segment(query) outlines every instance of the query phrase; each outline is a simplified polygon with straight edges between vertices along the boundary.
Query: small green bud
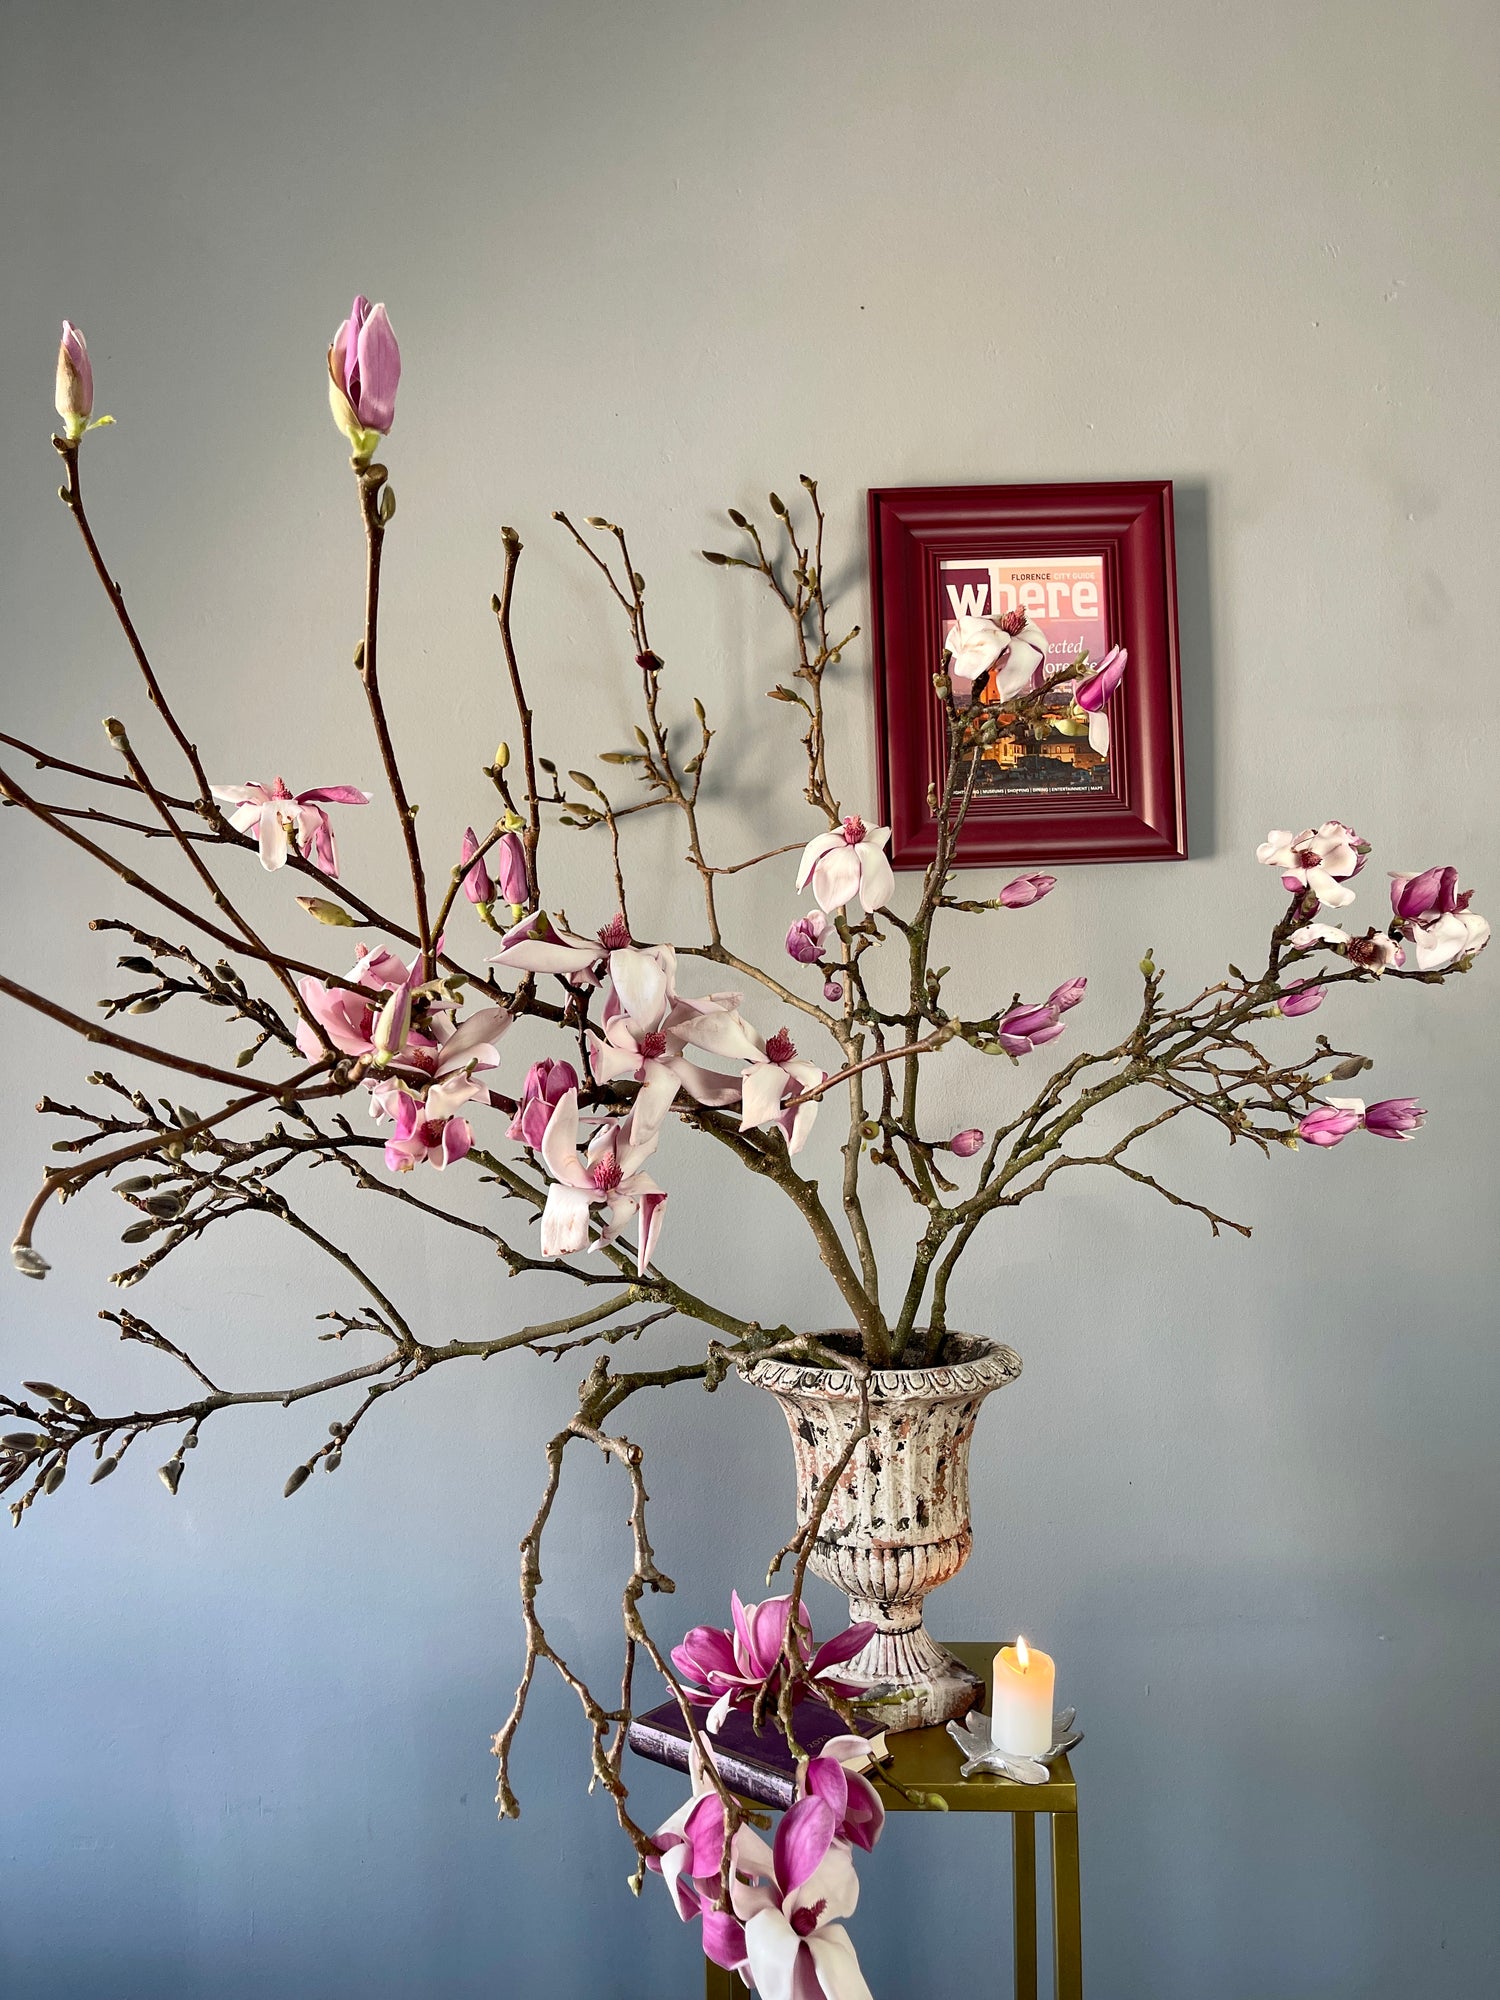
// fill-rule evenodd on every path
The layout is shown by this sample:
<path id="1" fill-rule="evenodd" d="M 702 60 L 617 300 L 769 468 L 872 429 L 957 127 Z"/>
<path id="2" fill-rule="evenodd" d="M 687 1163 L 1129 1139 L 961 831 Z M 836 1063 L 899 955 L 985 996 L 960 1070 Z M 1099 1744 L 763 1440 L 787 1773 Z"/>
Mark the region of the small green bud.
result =
<path id="1" fill-rule="evenodd" d="M 323 898 L 310 896 L 299 896 L 295 900 L 304 911 L 322 924 L 338 927 L 358 927 L 361 920 L 336 903 Z"/>

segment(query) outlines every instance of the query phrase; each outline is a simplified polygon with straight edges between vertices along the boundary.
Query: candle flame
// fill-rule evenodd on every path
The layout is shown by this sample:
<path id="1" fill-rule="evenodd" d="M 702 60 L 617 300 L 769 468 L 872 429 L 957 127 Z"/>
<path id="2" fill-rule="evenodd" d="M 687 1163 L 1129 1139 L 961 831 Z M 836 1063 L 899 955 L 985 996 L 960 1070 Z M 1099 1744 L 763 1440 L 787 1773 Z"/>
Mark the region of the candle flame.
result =
<path id="1" fill-rule="evenodd" d="M 1018 1666 L 1023 1673 L 1028 1670 L 1029 1662 L 1029 1652 L 1024 1637 L 1018 1636 L 1015 1648 Z"/>

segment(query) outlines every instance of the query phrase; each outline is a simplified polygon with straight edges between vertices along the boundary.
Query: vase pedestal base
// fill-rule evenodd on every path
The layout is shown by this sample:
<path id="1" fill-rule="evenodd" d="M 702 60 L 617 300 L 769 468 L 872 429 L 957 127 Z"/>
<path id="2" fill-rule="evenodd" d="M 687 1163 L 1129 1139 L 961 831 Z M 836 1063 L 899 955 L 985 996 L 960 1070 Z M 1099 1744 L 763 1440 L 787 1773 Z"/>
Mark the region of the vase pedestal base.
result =
<path id="1" fill-rule="evenodd" d="M 891 1734 L 962 1719 L 979 1701 L 983 1691 L 982 1683 L 957 1657 L 932 1639 L 922 1624 L 902 1631 L 879 1631 L 854 1658 L 837 1669 L 839 1679 L 874 1689 L 893 1688 L 893 1695 L 862 1712 Z M 868 1617 L 873 1607 L 851 1603 L 851 1619 Z"/>

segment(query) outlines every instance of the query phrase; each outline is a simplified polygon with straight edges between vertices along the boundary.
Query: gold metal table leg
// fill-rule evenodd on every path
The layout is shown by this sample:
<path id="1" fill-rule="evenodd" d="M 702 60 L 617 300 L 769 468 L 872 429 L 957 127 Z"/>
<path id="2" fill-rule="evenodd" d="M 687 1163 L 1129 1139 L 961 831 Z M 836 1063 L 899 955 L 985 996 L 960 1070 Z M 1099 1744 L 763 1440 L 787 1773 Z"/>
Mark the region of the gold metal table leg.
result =
<path id="1" fill-rule="evenodd" d="M 1056 2000 L 1082 2000 L 1081 1913 L 1078 1825 L 1076 1813 L 1055 1813 L 1051 1820 L 1052 1848 L 1052 1889 L 1054 1944 L 1054 1980 Z"/>
<path id="2" fill-rule="evenodd" d="M 1014 2000 L 1037 2000 L 1037 1973 L 1036 1852 L 1035 1815 L 1029 1812 L 1017 1812 L 1012 1815 L 1013 1845 Z"/>

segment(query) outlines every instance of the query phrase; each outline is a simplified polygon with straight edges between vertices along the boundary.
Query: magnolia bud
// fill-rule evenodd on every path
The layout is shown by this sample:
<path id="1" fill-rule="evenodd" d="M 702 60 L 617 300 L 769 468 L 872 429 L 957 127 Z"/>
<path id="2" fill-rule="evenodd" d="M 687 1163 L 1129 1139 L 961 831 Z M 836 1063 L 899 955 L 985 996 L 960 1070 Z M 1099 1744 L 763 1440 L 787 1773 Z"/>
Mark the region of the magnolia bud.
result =
<path id="1" fill-rule="evenodd" d="M 336 903 L 323 898 L 308 896 L 299 896 L 295 900 L 307 913 L 322 924 L 339 927 L 359 927 L 360 920 Z"/>
<path id="2" fill-rule="evenodd" d="M 977 1153 L 984 1143 L 984 1132 L 979 1128 L 969 1128 L 954 1135 L 948 1143 L 948 1149 L 960 1158 L 968 1158 Z"/>
<path id="3" fill-rule="evenodd" d="M 47 1261 L 27 1243 L 16 1242 L 11 1245 L 11 1254 L 14 1267 L 22 1275 L 39 1280 L 43 1279 L 51 1267 Z"/>
<path id="4" fill-rule="evenodd" d="M 377 1063 L 384 1064 L 403 1050 L 410 1030 L 412 1003 L 410 985 L 404 983 L 392 991 L 380 1011 L 373 1030 L 372 1043 Z"/>
<path id="5" fill-rule="evenodd" d="M 55 408 L 64 422 L 65 434 L 69 442 L 76 443 L 88 427 L 93 407 L 93 377 L 85 340 L 81 331 L 65 320 L 63 324 L 57 363 Z"/>

